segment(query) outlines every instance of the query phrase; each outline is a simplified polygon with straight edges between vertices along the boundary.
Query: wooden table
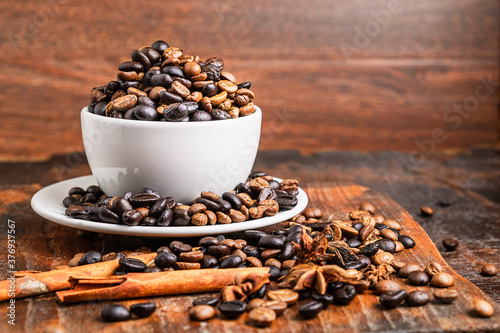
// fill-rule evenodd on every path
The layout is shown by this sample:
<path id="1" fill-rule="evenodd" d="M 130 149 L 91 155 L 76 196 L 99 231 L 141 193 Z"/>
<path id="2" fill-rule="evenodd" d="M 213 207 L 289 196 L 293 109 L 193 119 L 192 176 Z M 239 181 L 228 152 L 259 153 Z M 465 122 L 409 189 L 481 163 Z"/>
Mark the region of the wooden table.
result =
<path id="1" fill-rule="evenodd" d="M 417 163 L 412 163 L 411 154 L 391 152 L 366 153 L 356 152 L 327 152 L 315 155 L 305 156 L 293 151 L 260 152 L 255 167 L 284 178 L 291 177 L 299 179 L 305 188 L 339 187 L 357 184 L 370 188 L 373 200 L 390 197 L 407 211 L 425 230 L 452 269 L 478 287 L 494 301 L 500 302 L 500 278 L 482 276 L 477 269 L 486 262 L 500 266 L 500 164 L 499 151 L 494 146 L 448 153 L 437 153 Z M 1 278 L 6 278 L 7 256 L 7 220 L 16 221 L 16 270 L 48 270 L 67 263 L 74 253 L 95 249 L 105 252 L 137 248 L 145 245 L 154 248 L 161 245 L 162 241 L 109 235 L 81 235 L 76 230 L 56 225 L 37 216 L 29 207 L 31 196 L 42 187 L 63 179 L 89 174 L 89 168 L 81 152 L 58 156 L 44 162 L 0 164 L 0 214 L 2 223 L 0 249 Z M 194 296 L 155 298 L 158 308 L 152 320 L 133 320 L 123 324 L 104 324 L 99 317 L 100 304 L 79 304 L 58 306 L 52 295 L 16 301 L 16 326 L 12 327 L 6 323 L 4 302 L 1 308 L 0 332 L 12 332 L 55 330 L 70 332 L 100 330 L 115 331 L 144 332 L 165 330 L 172 331 L 182 328 L 198 331 L 257 331 L 241 321 L 222 321 L 215 319 L 207 325 L 187 322 L 185 312 Z M 326 314 L 313 322 L 301 323 L 291 311 L 287 318 L 291 323 L 286 330 L 295 331 L 307 330 L 326 331 L 335 328 L 332 316 Z M 484 320 L 471 317 L 471 326 L 463 326 L 461 330 L 498 329 L 498 304 L 496 317 Z M 319 205 L 326 212 L 335 214 L 353 204 L 346 201 L 338 206 L 331 205 L 313 189 L 314 195 L 311 205 Z M 374 330 L 397 330 L 403 328 L 395 324 L 391 327 L 373 327 L 368 319 L 364 325 L 353 325 L 342 329 L 359 331 Z M 446 253 L 441 244 L 442 239 L 451 237 L 460 240 L 458 250 Z M 437 211 L 431 218 L 423 218 L 419 212 L 419 206 L 429 205 Z M 404 329 L 433 331 L 439 328 L 408 325 Z M 404 316 L 398 319 L 416 324 L 420 322 Z M 272 326 L 269 331 L 278 331 L 280 327 Z M 458 330 L 451 326 L 443 330 Z"/>

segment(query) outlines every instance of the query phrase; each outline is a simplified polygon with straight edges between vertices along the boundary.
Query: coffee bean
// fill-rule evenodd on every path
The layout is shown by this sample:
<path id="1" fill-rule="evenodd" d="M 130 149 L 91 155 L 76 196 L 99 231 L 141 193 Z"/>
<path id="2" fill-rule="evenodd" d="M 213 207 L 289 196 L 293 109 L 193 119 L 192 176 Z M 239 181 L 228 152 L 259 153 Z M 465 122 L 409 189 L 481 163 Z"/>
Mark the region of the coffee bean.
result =
<path id="1" fill-rule="evenodd" d="M 376 241 L 375 243 L 370 243 L 365 246 L 361 247 L 359 253 L 367 256 L 370 257 L 376 254 L 379 249 L 379 245 Z"/>
<path id="2" fill-rule="evenodd" d="M 278 289 L 276 290 L 271 290 L 267 292 L 267 298 L 271 300 L 278 300 L 284 302 L 288 304 L 288 306 L 295 304 L 298 301 L 299 297 L 298 293 L 292 290 L 288 289 Z"/>
<path id="3" fill-rule="evenodd" d="M 206 111 L 198 110 L 190 116 L 190 121 L 208 121 L 212 120 L 212 119 L 211 115 L 207 112 Z"/>
<path id="4" fill-rule="evenodd" d="M 390 253 L 392 253 L 391 254 L 396 252 L 396 244 L 393 240 L 387 239 L 381 239 L 377 241 L 380 250 Z"/>
<path id="5" fill-rule="evenodd" d="M 454 302 L 458 297 L 458 293 L 456 290 L 452 289 L 438 289 L 434 291 L 434 297 L 440 301 L 446 304 L 450 304 Z"/>
<path id="6" fill-rule="evenodd" d="M 420 208 L 421 214 L 425 217 L 429 217 L 433 215 L 434 214 L 434 210 L 431 207 L 427 206 L 423 206 Z"/>
<path id="7" fill-rule="evenodd" d="M 259 298 L 260 299 L 265 298 L 267 290 L 267 285 L 264 284 L 260 289 L 254 292 L 247 296 L 247 300 L 251 300 L 255 298 Z"/>
<path id="8" fill-rule="evenodd" d="M 141 105 L 137 105 L 134 109 L 134 113 L 135 117 L 139 120 L 153 121 L 154 119 L 155 121 L 158 116 L 158 112 L 157 114 L 156 108 L 150 106 L 139 104 Z"/>
<path id="9" fill-rule="evenodd" d="M 218 261 L 217 258 L 207 254 L 204 254 L 202 259 L 200 262 L 201 268 L 212 268 L 218 265 Z"/>
<path id="10" fill-rule="evenodd" d="M 219 300 L 218 298 L 214 297 L 198 297 L 192 302 L 193 306 L 202 305 L 208 305 L 214 307 L 218 304 Z"/>
<path id="11" fill-rule="evenodd" d="M 429 282 L 429 278 L 425 272 L 418 270 L 416 270 L 411 272 L 407 275 L 408 281 L 411 285 L 422 286 L 426 286 Z"/>
<path id="12" fill-rule="evenodd" d="M 143 217 L 143 216 L 139 211 L 132 209 L 128 211 L 127 210 L 124 214 L 123 212 L 122 218 L 125 224 L 132 226 L 138 225 L 141 221 Z"/>
<path id="13" fill-rule="evenodd" d="M 122 271 L 127 272 L 143 272 L 147 267 L 147 265 L 143 262 L 137 259 L 131 258 L 121 258 L 119 261 L 119 265 Z"/>
<path id="14" fill-rule="evenodd" d="M 288 307 L 287 303 L 282 301 L 277 300 L 273 300 L 271 301 L 266 301 L 263 303 L 261 303 L 259 307 L 267 308 L 273 310 L 276 314 L 276 316 L 281 316 L 285 311 Z"/>
<path id="15" fill-rule="evenodd" d="M 270 309 L 271 308 L 259 307 L 261 308 L 256 308 L 250 311 L 248 315 L 248 319 L 251 325 L 258 327 L 267 327 L 271 325 L 276 318 L 276 314 L 274 310 Z"/>
<path id="16" fill-rule="evenodd" d="M 92 250 L 83 255 L 80 260 L 78 264 L 79 265 L 84 265 L 96 263 L 102 261 L 102 256 L 98 251 Z"/>
<path id="17" fill-rule="evenodd" d="M 489 317 L 493 316 L 494 312 L 494 308 L 493 308 L 492 304 L 485 300 L 481 299 L 475 299 L 473 304 L 474 308 L 475 314 L 480 317 Z"/>
<path id="18" fill-rule="evenodd" d="M 458 240 L 453 239 L 449 238 L 442 240 L 443 245 L 447 251 L 455 251 L 459 244 Z"/>
<path id="19" fill-rule="evenodd" d="M 326 293 L 325 294 L 321 294 L 316 291 L 313 291 L 311 296 L 314 301 L 320 302 L 323 304 L 323 308 L 325 309 L 330 305 L 332 304 L 334 300 L 334 296 L 330 294 Z"/>
<path id="20" fill-rule="evenodd" d="M 391 253 L 387 252 L 380 252 L 373 256 L 371 260 L 374 265 L 389 264 L 393 262 L 394 261 L 394 257 Z"/>
<path id="21" fill-rule="evenodd" d="M 333 291 L 334 300 L 335 304 L 342 305 L 346 305 L 350 303 L 354 298 L 356 295 L 356 291 L 354 286 L 348 284 L 344 286 Z"/>
<path id="22" fill-rule="evenodd" d="M 380 296 L 379 301 L 381 305 L 385 308 L 390 309 L 395 308 L 402 304 L 405 299 L 406 299 L 407 295 L 407 291 L 405 290 L 397 290 L 399 291 L 394 291 L 386 293 Z"/>
<path id="23" fill-rule="evenodd" d="M 220 109 L 213 109 L 211 113 L 212 119 L 213 120 L 220 120 L 231 119 L 231 117 L 229 113 Z"/>
<path id="24" fill-rule="evenodd" d="M 283 238 L 281 238 L 278 236 L 270 235 L 266 235 L 261 238 L 258 243 L 258 247 L 260 248 L 273 249 L 279 249 L 283 248 L 285 243 Z"/>
<path id="25" fill-rule="evenodd" d="M 183 209 L 176 209 L 173 211 L 172 224 L 172 225 L 181 226 L 185 226 L 189 225 L 191 220 L 189 215 L 188 214 L 187 210 Z"/>
<path id="26" fill-rule="evenodd" d="M 188 313 L 191 320 L 198 321 L 205 321 L 210 319 L 214 317 L 215 315 L 215 308 L 209 305 L 196 305 L 190 309 Z"/>
<path id="27" fill-rule="evenodd" d="M 262 231 L 256 230 L 246 230 L 244 233 L 244 238 L 249 244 L 256 245 L 258 244 L 261 238 L 268 235 L 268 234 Z M 249 255 L 248 252 L 247 255 Z"/>
<path id="28" fill-rule="evenodd" d="M 182 252 L 188 252 L 192 251 L 192 247 L 188 244 L 183 243 L 179 241 L 172 241 L 169 246 L 173 253 L 177 253 L 178 254 Z"/>
<path id="29" fill-rule="evenodd" d="M 125 321 L 129 319 L 131 317 L 130 313 L 128 309 L 121 305 L 115 304 L 108 304 L 103 307 L 101 311 L 101 315 L 104 321 L 111 322 Z"/>
<path id="30" fill-rule="evenodd" d="M 81 196 L 85 195 L 86 193 L 86 192 L 83 188 L 79 187 L 73 187 L 68 191 L 68 195 L 71 196 L 77 194 Z"/>
<path id="31" fill-rule="evenodd" d="M 315 301 L 311 301 L 301 305 L 298 309 L 299 315 L 307 319 L 311 319 L 317 316 L 323 309 L 323 304 L 320 302 Z"/>
<path id="32" fill-rule="evenodd" d="M 440 264 L 436 262 L 432 262 L 424 269 L 424 273 L 426 273 L 430 279 L 431 278 L 434 276 L 434 275 L 442 270 L 442 268 Z"/>
<path id="33" fill-rule="evenodd" d="M 443 272 L 439 272 L 434 275 L 431 280 L 431 284 L 434 286 L 439 287 L 449 287 L 453 285 L 455 280 L 454 279 L 450 274 Z"/>
<path id="34" fill-rule="evenodd" d="M 106 207 L 102 206 L 97 209 L 98 216 L 103 222 L 110 223 L 119 224 L 120 222 L 120 217 L 112 211 Z"/>
<path id="35" fill-rule="evenodd" d="M 243 204 L 241 200 L 236 194 L 229 192 L 225 192 L 224 194 L 223 192 L 222 198 L 230 203 L 232 208 L 238 210 L 240 210 L 242 205 Z"/>
<path id="36" fill-rule="evenodd" d="M 371 214 L 373 214 L 375 212 L 375 208 L 374 205 L 368 202 L 364 202 L 360 204 L 359 209 L 362 210 L 369 212 Z"/>
<path id="37" fill-rule="evenodd" d="M 226 256 L 230 254 L 230 249 L 228 246 L 224 245 L 211 245 L 213 246 L 209 246 L 207 250 L 207 254 L 209 254 L 217 258 L 222 258 L 220 257 Z"/>
<path id="38" fill-rule="evenodd" d="M 143 217 L 140 223 L 141 226 L 156 226 L 157 224 L 157 219 L 151 216 L 147 216 Z"/>
<path id="39" fill-rule="evenodd" d="M 156 307 L 155 303 L 149 302 L 144 302 L 142 303 L 132 304 L 130 307 L 130 312 L 138 317 L 142 318 L 147 317 L 151 315 L 155 312 L 156 308 Z"/>
<path id="40" fill-rule="evenodd" d="M 234 268 L 240 265 L 243 261 L 241 257 L 236 255 L 229 255 L 228 257 L 223 260 L 222 261 L 220 264 L 220 268 Z"/>
<path id="41" fill-rule="evenodd" d="M 362 230 L 364 226 L 363 223 L 359 222 L 354 224 L 353 223 L 352 228 L 353 228 L 357 230 L 357 231 L 361 231 Z"/>
<path id="42" fill-rule="evenodd" d="M 158 218 L 157 221 L 158 226 L 168 226 L 172 222 L 174 214 L 173 213 L 171 209 L 168 208 L 164 210 Z M 151 209 L 150 212 L 151 214 Z"/>
<path id="43" fill-rule="evenodd" d="M 495 265 L 491 264 L 486 264 L 482 266 L 481 273 L 486 276 L 494 276 L 498 274 L 498 269 Z"/>
<path id="44" fill-rule="evenodd" d="M 380 280 L 382 281 L 378 281 L 374 288 L 374 292 L 376 295 L 380 295 L 396 291 L 404 289 L 402 288 L 404 287 L 400 283 L 395 280 Z"/>
<path id="45" fill-rule="evenodd" d="M 408 294 L 405 300 L 405 301 L 408 306 L 414 307 L 426 305 L 430 300 L 430 296 L 425 292 L 416 290 L 418 291 L 413 291 L 409 293 Z M 426 273 L 421 272 L 424 274 Z"/>
<path id="46" fill-rule="evenodd" d="M 413 248 L 416 244 L 414 240 L 409 236 L 405 235 L 401 235 L 398 237 L 398 241 L 402 243 L 405 248 L 406 249 Z"/>
<path id="47" fill-rule="evenodd" d="M 246 311 L 246 303 L 237 300 L 233 300 L 233 301 L 224 302 L 220 304 L 218 308 L 222 315 L 227 318 L 230 319 L 236 319 Z"/>
<path id="48" fill-rule="evenodd" d="M 347 245 L 352 248 L 357 248 L 362 245 L 362 242 L 357 238 L 351 238 L 346 241 Z"/>
<path id="49" fill-rule="evenodd" d="M 209 236 L 201 238 L 198 244 L 201 246 L 206 247 L 213 245 L 218 245 L 219 243 L 218 239 L 214 237 Z"/>
<path id="50" fill-rule="evenodd" d="M 420 265 L 412 263 L 409 263 L 405 265 L 398 271 L 398 276 L 405 278 L 409 275 L 408 274 L 412 272 L 413 271 L 421 271 L 422 269 L 422 267 Z"/>

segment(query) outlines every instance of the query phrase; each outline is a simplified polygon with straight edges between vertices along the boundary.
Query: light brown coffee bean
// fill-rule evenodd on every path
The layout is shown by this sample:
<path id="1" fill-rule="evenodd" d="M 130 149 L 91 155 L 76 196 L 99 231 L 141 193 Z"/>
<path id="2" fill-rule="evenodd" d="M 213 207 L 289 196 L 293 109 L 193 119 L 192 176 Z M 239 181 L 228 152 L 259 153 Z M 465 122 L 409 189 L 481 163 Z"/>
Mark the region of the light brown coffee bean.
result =
<path id="1" fill-rule="evenodd" d="M 201 268 L 201 264 L 198 262 L 176 262 L 174 266 L 176 270 L 186 270 L 199 269 Z"/>
<path id="2" fill-rule="evenodd" d="M 155 86 L 157 87 L 153 87 L 149 93 L 149 97 L 154 100 L 158 100 L 160 97 L 160 92 L 165 91 L 167 90 L 164 87 L 160 86 Z"/>
<path id="3" fill-rule="evenodd" d="M 286 260 L 282 262 L 281 269 L 285 270 L 286 269 L 291 269 L 294 265 L 295 267 L 296 260 Z"/>
<path id="4" fill-rule="evenodd" d="M 369 212 L 371 214 L 373 214 L 375 211 L 375 206 L 372 204 L 368 202 L 362 202 L 359 207 L 359 210 L 363 210 Z"/>
<path id="5" fill-rule="evenodd" d="M 117 78 L 122 81 L 135 81 L 137 78 L 137 72 L 133 71 L 119 71 L 117 75 Z"/>
<path id="6" fill-rule="evenodd" d="M 203 213 L 207 216 L 207 221 L 209 225 L 215 225 L 217 221 L 217 218 L 215 213 L 209 210 L 207 210 Z"/>
<path id="7" fill-rule="evenodd" d="M 178 58 L 182 56 L 183 55 L 183 51 L 180 48 L 176 47 L 170 47 L 166 49 L 165 50 L 163 53 L 163 57 L 166 58 L 170 56 Z"/>
<path id="8" fill-rule="evenodd" d="M 399 270 L 398 275 L 400 277 L 406 278 L 410 272 L 418 270 L 422 270 L 422 268 L 420 265 L 412 263 L 409 263 L 405 265 Z"/>
<path id="9" fill-rule="evenodd" d="M 264 179 L 260 177 L 259 177 L 252 179 L 249 184 L 249 186 L 252 192 L 256 193 L 260 192 L 263 188 L 270 187 L 269 183 Z"/>
<path id="10" fill-rule="evenodd" d="M 434 286 L 439 287 L 449 287 L 453 285 L 455 280 L 454 279 L 451 275 L 445 272 L 439 272 L 434 275 L 431 280 L 431 284 Z"/>
<path id="11" fill-rule="evenodd" d="M 205 191 L 201 193 L 201 197 L 212 201 L 217 202 L 220 198 L 221 197 L 217 194 L 209 191 Z"/>
<path id="12" fill-rule="evenodd" d="M 195 91 L 191 93 L 191 95 L 186 98 L 186 101 L 192 101 L 198 103 L 200 102 L 203 97 L 202 93 L 197 91 Z"/>
<path id="13" fill-rule="evenodd" d="M 424 270 L 424 274 L 425 272 L 427 274 L 429 278 L 432 278 L 434 275 L 442 270 L 442 268 L 440 264 L 436 262 L 432 262 L 428 264 Z"/>
<path id="14" fill-rule="evenodd" d="M 111 252 L 109 253 L 108 253 L 104 255 L 103 255 L 102 259 L 103 263 L 105 261 L 114 260 L 116 256 L 116 253 L 115 252 Z"/>
<path id="15" fill-rule="evenodd" d="M 224 239 L 220 244 L 224 245 L 230 248 L 231 249 L 237 248 L 236 247 L 237 244 L 235 240 L 227 238 L 228 239 Z"/>
<path id="16" fill-rule="evenodd" d="M 265 207 L 265 212 L 264 210 L 265 215 L 270 216 L 274 216 L 279 210 L 279 204 L 274 200 L 264 200 L 259 202 L 259 207 Z"/>
<path id="17" fill-rule="evenodd" d="M 385 229 L 381 231 L 381 236 L 387 239 L 394 240 L 392 241 L 397 241 L 398 239 L 398 237 L 395 232 L 389 229 Z M 404 246 L 403 247 L 404 249 Z"/>
<path id="18" fill-rule="evenodd" d="M 494 276 L 498 274 L 498 269 L 495 265 L 491 264 L 486 264 L 482 267 L 481 271 L 483 275 L 490 276 Z"/>
<path id="19" fill-rule="evenodd" d="M 395 230 L 400 231 L 402 227 L 401 226 L 397 221 L 393 220 L 386 220 L 382 223 L 385 225 L 389 228 Z"/>
<path id="20" fill-rule="evenodd" d="M 321 209 L 316 207 L 310 207 L 312 208 L 307 208 L 302 214 L 307 218 L 318 218 L 322 217 L 323 213 Z"/>
<path id="21" fill-rule="evenodd" d="M 141 90 L 136 88 L 130 87 L 127 90 L 127 94 L 130 95 L 134 95 L 138 97 L 146 97 L 149 95 L 147 94 Z"/>
<path id="22" fill-rule="evenodd" d="M 374 227 L 371 225 L 365 225 L 360 231 L 358 236 L 360 241 L 363 242 L 373 233 Z"/>
<path id="23" fill-rule="evenodd" d="M 349 217 L 352 221 L 356 221 L 361 219 L 363 217 L 371 217 L 369 212 L 362 210 L 356 210 L 349 212 Z"/>
<path id="24" fill-rule="evenodd" d="M 204 211 L 208 208 L 204 205 L 199 203 L 194 203 L 196 204 L 191 205 L 188 210 L 188 215 L 191 216 L 197 213 L 205 212 Z"/>
<path id="25" fill-rule="evenodd" d="M 400 242 L 398 241 L 394 241 L 394 242 L 396 246 L 395 252 L 400 252 L 404 250 L 404 245 Z"/>
<path id="26" fill-rule="evenodd" d="M 204 97 L 202 98 L 199 103 L 199 107 L 200 109 L 209 113 L 211 113 L 213 108 L 212 105 L 212 104 L 209 98 L 210 97 Z"/>
<path id="27" fill-rule="evenodd" d="M 198 74 L 191 77 L 190 79 L 192 82 L 203 81 L 207 80 L 208 74 L 206 72 L 202 72 Z"/>
<path id="28" fill-rule="evenodd" d="M 280 270 L 282 265 L 280 261 L 274 258 L 271 258 L 267 260 L 266 261 L 264 264 L 265 267 L 269 267 L 273 266 L 278 268 Z"/>
<path id="29" fill-rule="evenodd" d="M 248 262 L 250 266 L 255 267 L 262 267 L 262 263 L 258 258 L 254 257 L 248 257 L 247 255 L 246 262 Z"/>
<path id="30" fill-rule="evenodd" d="M 444 303 L 449 304 L 453 303 L 458 297 L 458 293 L 456 290 L 452 289 L 436 289 L 434 292 L 434 297 L 438 300 Z"/>
<path id="31" fill-rule="evenodd" d="M 236 91 L 237 96 L 238 95 L 247 96 L 250 100 L 254 100 L 255 98 L 255 94 L 249 89 L 245 88 L 241 88 Z"/>
<path id="32" fill-rule="evenodd" d="M 235 248 L 239 249 L 243 249 L 247 244 L 247 241 L 243 239 L 237 239 L 235 240 L 236 244 Z"/>
<path id="33" fill-rule="evenodd" d="M 233 118 L 238 118 L 240 114 L 240 112 L 239 108 L 235 107 L 231 107 L 228 112 L 232 119 Z"/>
<path id="34" fill-rule="evenodd" d="M 125 95 L 125 96 L 115 99 L 112 103 L 112 107 L 114 110 L 122 112 L 127 110 L 133 107 L 137 102 L 137 96 L 133 95 Z"/>
<path id="35" fill-rule="evenodd" d="M 70 267 L 74 267 L 78 266 L 80 260 L 83 256 L 86 253 L 78 253 L 69 261 L 68 266 Z"/>
<path id="36" fill-rule="evenodd" d="M 261 308 L 256 308 L 252 310 L 248 313 L 248 318 L 251 325 L 258 327 L 267 327 L 271 325 L 276 318 L 276 314 L 272 309 L 266 308 Z"/>
<path id="37" fill-rule="evenodd" d="M 395 280 L 380 280 L 382 281 L 378 281 L 374 288 L 374 293 L 377 295 L 381 295 L 390 292 L 398 291 L 399 290 L 403 290 L 404 288 L 401 283 L 400 283 Z"/>
<path id="38" fill-rule="evenodd" d="M 275 258 L 279 256 L 282 252 L 282 250 L 280 249 L 267 249 L 263 251 L 262 251 L 260 255 L 260 259 L 262 262 L 266 262 L 269 258 Z"/>
<path id="39" fill-rule="evenodd" d="M 226 80 L 230 81 L 234 83 L 236 83 L 236 79 L 234 75 L 230 73 L 225 71 L 221 71 L 221 75 L 220 76 L 222 80 Z"/>
<path id="40" fill-rule="evenodd" d="M 272 300 L 270 301 L 266 301 L 263 305 L 262 303 L 262 307 L 271 309 L 276 312 L 276 316 L 280 316 L 284 313 L 288 306 L 289 305 L 285 302 L 278 300 Z"/>
<path id="41" fill-rule="evenodd" d="M 230 94 L 231 93 L 235 93 L 238 89 L 237 85 L 234 83 L 228 80 L 221 80 L 217 82 L 217 88 L 222 91 L 225 91 Z"/>
<path id="42" fill-rule="evenodd" d="M 195 62 L 191 61 L 192 62 L 186 62 L 183 69 L 185 74 L 190 77 L 193 76 L 197 75 L 201 73 L 201 69 L 200 65 Z"/>
<path id="43" fill-rule="evenodd" d="M 250 207 L 254 204 L 254 200 L 246 193 L 238 193 L 237 195 L 245 206 Z"/>
<path id="44" fill-rule="evenodd" d="M 197 90 L 201 90 L 204 87 L 210 84 L 212 84 L 215 82 L 212 80 L 206 80 L 204 81 L 197 81 L 193 82 L 193 88 Z"/>
<path id="45" fill-rule="evenodd" d="M 231 218 L 227 215 L 224 213 L 219 211 L 219 212 L 216 213 L 217 219 L 217 223 L 222 224 L 228 224 L 232 222 Z"/>
<path id="46" fill-rule="evenodd" d="M 208 222 L 208 216 L 204 213 L 195 213 L 195 214 L 191 216 L 191 220 L 190 221 L 193 225 L 198 226 L 203 226 L 207 224 Z"/>
<path id="47" fill-rule="evenodd" d="M 375 214 L 372 216 L 376 221 L 376 223 L 383 223 L 385 221 L 385 217 L 379 214 Z"/>
<path id="48" fill-rule="evenodd" d="M 182 252 L 180 253 L 179 257 L 181 261 L 186 262 L 198 262 L 202 260 L 204 253 L 198 250 L 194 250 L 196 251 Z"/>
<path id="49" fill-rule="evenodd" d="M 247 116 L 255 112 L 255 107 L 253 103 L 251 102 L 243 106 L 240 106 L 239 109 L 239 115 L 243 116 Z"/>
<path id="50" fill-rule="evenodd" d="M 198 321 L 205 321 L 210 319 L 214 317 L 215 315 L 215 311 L 214 307 L 207 305 L 196 305 L 190 309 L 188 313 L 191 320 Z"/>
<path id="51" fill-rule="evenodd" d="M 211 97 L 209 97 L 211 103 L 213 107 L 215 107 L 222 103 L 227 97 L 227 92 L 225 91 L 223 91 Z"/>
<path id="52" fill-rule="evenodd" d="M 173 81 L 171 85 L 171 88 L 172 92 L 180 96 L 185 99 L 186 98 L 191 94 L 190 90 L 188 88 L 178 81 Z"/>
<path id="53" fill-rule="evenodd" d="M 267 302 L 263 299 L 259 298 L 254 298 L 249 302 L 247 306 L 247 310 L 250 311 L 256 308 L 262 307 L 263 304 Z"/>
<path id="54" fill-rule="evenodd" d="M 427 206 L 422 206 L 420 209 L 421 212 L 423 216 L 429 217 L 433 215 L 434 214 L 434 210 L 431 207 Z"/>
<path id="55" fill-rule="evenodd" d="M 228 214 L 232 221 L 237 223 L 245 221 L 246 219 L 245 215 L 240 211 L 234 209 L 230 209 L 229 214 Z"/>
<path id="56" fill-rule="evenodd" d="M 373 264 L 377 266 L 383 264 L 389 264 L 394 261 L 394 257 L 391 253 L 387 252 L 382 252 L 375 254 L 371 259 Z"/>
<path id="57" fill-rule="evenodd" d="M 494 309 L 491 303 L 483 299 L 475 299 L 473 303 L 474 310 L 476 314 L 480 317 L 489 317 L 493 316 L 494 312 Z"/>
<path id="58" fill-rule="evenodd" d="M 267 295 L 268 299 L 273 300 L 278 300 L 287 303 L 288 306 L 295 304 L 298 300 L 300 295 L 296 292 L 292 290 L 288 289 L 278 289 L 276 290 L 271 290 L 267 292 Z"/>
<path id="59" fill-rule="evenodd" d="M 242 261 L 245 261 L 247 257 L 247 255 L 240 249 L 235 249 L 232 253 L 231 251 L 231 255 L 236 255 L 240 257 L 241 259 L 242 257 Z"/>
<path id="60" fill-rule="evenodd" d="M 257 207 L 252 207 L 248 209 L 249 215 L 252 219 L 257 219 L 262 218 L 267 208 L 268 207 L 264 207 L 261 206 Z"/>

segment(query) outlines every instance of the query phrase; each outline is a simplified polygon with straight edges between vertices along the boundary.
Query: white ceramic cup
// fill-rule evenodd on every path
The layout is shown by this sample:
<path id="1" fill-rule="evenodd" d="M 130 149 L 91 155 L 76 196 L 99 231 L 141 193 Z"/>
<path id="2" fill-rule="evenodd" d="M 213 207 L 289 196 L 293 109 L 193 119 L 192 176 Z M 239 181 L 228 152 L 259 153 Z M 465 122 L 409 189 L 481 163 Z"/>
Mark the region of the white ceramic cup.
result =
<path id="1" fill-rule="evenodd" d="M 157 191 L 163 196 L 172 196 L 179 202 L 189 203 L 204 191 L 211 191 L 218 194 L 232 190 L 237 184 L 246 180 L 253 166 L 258 149 L 261 128 L 262 114 L 260 108 L 255 107 L 256 111 L 251 115 L 235 119 L 200 122 L 165 122 L 118 119 L 95 115 L 84 108 L 81 112 L 81 121 L 83 141 L 86 155 L 91 169 L 99 185 L 108 196 L 123 196 L 128 190 L 137 193 L 142 187 L 148 187 Z"/>

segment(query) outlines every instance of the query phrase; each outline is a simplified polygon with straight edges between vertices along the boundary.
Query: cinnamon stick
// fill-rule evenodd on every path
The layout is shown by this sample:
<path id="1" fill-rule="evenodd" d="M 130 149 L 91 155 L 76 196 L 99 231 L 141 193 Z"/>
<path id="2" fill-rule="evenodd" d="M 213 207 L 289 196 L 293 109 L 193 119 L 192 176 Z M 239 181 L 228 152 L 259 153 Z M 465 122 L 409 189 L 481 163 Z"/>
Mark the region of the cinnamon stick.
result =
<path id="1" fill-rule="evenodd" d="M 71 280 L 75 278 L 81 278 L 104 277 L 112 275 L 119 268 L 119 259 L 85 265 L 52 270 L 53 271 L 29 274 L 14 278 L 15 292 L 12 294 L 11 285 L 11 279 L 0 281 L 0 302 L 14 298 L 21 298 L 38 295 L 71 288 Z M 146 263 L 148 263 L 156 257 L 156 253 L 148 253 L 132 257 Z"/>
<path id="2" fill-rule="evenodd" d="M 56 293 L 56 297 L 59 302 L 64 303 L 87 301 L 125 299 L 156 296 L 174 295 L 195 293 L 212 292 L 218 292 L 224 287 L 235 282 L 237 278 L 244 280 L 249 276 L 262 276 L 268 283 L 269 271 L 269 267 L 251 267 L 250 268 L 216 269 L 184 270 L 151 273 L 132 273 L 122 276 L 114 276 L 107 278 L 81 279 L 76 281 L 74 290 L 70 290 L 60 291 Z"/>

